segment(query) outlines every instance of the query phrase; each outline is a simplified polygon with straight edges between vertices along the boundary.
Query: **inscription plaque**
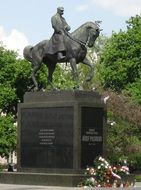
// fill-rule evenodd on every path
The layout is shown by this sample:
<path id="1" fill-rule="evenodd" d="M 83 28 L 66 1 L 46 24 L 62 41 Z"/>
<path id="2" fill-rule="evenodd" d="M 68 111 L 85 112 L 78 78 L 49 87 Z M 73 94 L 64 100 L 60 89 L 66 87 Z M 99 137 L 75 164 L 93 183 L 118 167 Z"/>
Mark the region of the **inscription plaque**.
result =
<path id="1" fill-rule="evenodd" d="M 39 138 L 39 144 L 42 145 L 55 145 L 55 130 L 53 129 L 40 129 L 39 132 L 38 136 Z"/>
<path id="2" fill-rule="evenodd" d="M 86 168 L 86 166 L 90 166 L 92 165 L 94 160 L 97 157 L 95 156 L 102 155 L 103 153 L 103 110 L 102 108 L 90 107 L 82 107 L 81 110 L 81 166 L 82 168 Z"/>
<path id="3" fill-rule="evenodd" d="M 73 111 L 73 107 L 44 107 L 40 108 L 22 108 L 21 111 L 21 167 L 48 168 L 67 168 L 69 169 L 73 167 Z"/>

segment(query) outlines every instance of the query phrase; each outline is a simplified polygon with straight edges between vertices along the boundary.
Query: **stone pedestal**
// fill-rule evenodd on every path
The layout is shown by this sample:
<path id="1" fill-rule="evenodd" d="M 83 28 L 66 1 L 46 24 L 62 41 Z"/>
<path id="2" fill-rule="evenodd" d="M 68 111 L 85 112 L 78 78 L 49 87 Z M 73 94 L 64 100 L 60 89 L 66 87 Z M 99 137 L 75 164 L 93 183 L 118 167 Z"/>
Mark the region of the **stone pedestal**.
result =
<path id="1" fill-rule="evenodd" d="M 24 97 L 24 103 L 20 103 L 18 109 L 18 172 L 40 173 L 65 174 L 81 174 L 83 169 L 87 166 L 91 166 L 95 157 L 100 155 L 104 155 L 105 145 L 105 131 L 106 109 L 101 97 L 97 92 L 77 91 L 51 91 L 49 92 L 34 92 L 26 93 Z"/>

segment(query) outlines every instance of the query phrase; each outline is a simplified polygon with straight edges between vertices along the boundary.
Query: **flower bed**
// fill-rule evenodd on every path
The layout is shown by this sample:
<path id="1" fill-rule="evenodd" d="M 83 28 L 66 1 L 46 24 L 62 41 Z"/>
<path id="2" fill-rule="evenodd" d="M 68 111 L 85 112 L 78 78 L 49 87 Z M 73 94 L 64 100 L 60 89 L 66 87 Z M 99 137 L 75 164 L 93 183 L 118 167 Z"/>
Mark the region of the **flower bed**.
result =
<path id="1" fill-rule="evenodd" d="M 110 165 L 109 162 L 102 157 L 100 156 L 94 160 L 94 167 L 87 167 L 85 172 L 86 178 L 86 179 L 79 184 L 79 186 L 94 187 L 127 187 L 134 186 L 134 178 L 129 172 L 129 168 L 126 166 L 119 165 L 115 166 Z"/>

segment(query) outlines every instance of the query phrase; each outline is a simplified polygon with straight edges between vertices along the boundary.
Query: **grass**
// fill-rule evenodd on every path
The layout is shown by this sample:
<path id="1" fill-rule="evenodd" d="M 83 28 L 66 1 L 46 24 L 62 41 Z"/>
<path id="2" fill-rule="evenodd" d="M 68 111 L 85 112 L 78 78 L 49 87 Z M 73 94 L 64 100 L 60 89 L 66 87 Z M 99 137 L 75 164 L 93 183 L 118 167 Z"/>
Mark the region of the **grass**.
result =
<path id="1" fill-rule="evenodd" d="M 141 182 L 141 175 L 135 175 L 135 178 L 136 182 Z"/>

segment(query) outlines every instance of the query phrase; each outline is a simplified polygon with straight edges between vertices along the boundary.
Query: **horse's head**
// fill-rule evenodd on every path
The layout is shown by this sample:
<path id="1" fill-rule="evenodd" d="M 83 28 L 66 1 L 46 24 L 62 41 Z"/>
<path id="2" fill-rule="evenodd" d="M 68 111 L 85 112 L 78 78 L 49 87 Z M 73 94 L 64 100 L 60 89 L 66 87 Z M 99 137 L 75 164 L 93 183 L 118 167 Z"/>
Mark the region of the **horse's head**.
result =
<path id="1" fill-rule="evenodd" d="M 71 36 L 72 36 L 74 40 L 75 38 L 77 42 L 77 40 L 84 45 L 89 46 L 87 47 L 91 47 L 93 46 L 96 39 L 98 37 L 101 30 L 99 26 L 99 23 L 102 21 L 98 21 L 94 22 L 86 22 L 86 23 L 82 25 L 72 33 L 71 32 Z"/>
<path id="2" fill-rule="evenodd" d="M 99 36 L 101 29 L 100 29 L 98 24 L 96 23 L 98 22 L 92 23 L 94 22 L 88 22 L 86 26 L 87 34 L 88 34 L 87 41 L 87 46 L 89 47 L 93 47 L 95 41 L 98 36 Z"/>

